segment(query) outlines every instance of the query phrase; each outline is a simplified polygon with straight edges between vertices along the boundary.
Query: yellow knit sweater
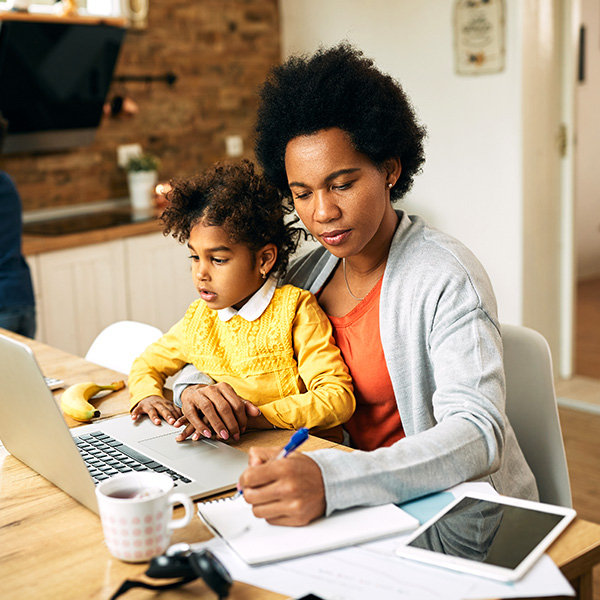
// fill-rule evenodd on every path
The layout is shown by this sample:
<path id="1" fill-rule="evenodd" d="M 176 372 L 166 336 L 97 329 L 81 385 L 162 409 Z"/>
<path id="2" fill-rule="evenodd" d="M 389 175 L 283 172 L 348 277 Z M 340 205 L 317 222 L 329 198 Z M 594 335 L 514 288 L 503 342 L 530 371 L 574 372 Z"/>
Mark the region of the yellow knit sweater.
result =
<path id="1" fill-rule="evenodd" d="M 129 378 L 132 408 L 145 397 L 154 395 L 163 396 L 163 386 L 167 377 L 177 373 L 186 363 L 192 363 L 197 369 L 210 375 L 216 382 L 228 382 L 239 396 L 259 407 L 269 422 L 280 428 L 295 429 L 302 427 L 331 428 L 348 420 L 356 408 L 351 379 L 340 352 L 333 342 L 331 324 L 313 295 L 296 287 L 287 285 L 277 289 L 268 307 L 257 320 L 247 321 L 238 315 L 225 322 L 200 299 L 191 304 L 184 317 L 134 361 Z"/>

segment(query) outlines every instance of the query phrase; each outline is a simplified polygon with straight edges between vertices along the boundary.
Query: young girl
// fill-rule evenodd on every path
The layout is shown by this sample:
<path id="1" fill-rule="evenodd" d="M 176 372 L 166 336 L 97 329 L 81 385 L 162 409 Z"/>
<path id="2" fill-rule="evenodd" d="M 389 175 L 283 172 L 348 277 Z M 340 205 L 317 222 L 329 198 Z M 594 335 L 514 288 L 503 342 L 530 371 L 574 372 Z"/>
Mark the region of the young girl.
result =
<path id="1" fill-rule="evenodd" d="M 222 439 L 237 438 L 247 427 L 296 429 L 300 427 L 327 429 L 343 424 L 353 413 L 355 404 L 350 376 L 339 350 L 333 343 L 331 324 L 311 293 L 290 285 L 277 288 L 277 278 L 285 272 L 290 254 L 296 249 L 301 230 L 285 223 L 280 194 L 263 177 L 255 173 L 253 164 L 246 160 L 233 164 L 218 164 L 203 175 L 191 179 L 171 182 L 170 203 L 162 216 L 166 233 L 189 245 L 193 282 L 201 296 L 188 309 L 184 317 L 134 361 L 129 379 L 133 420 L 145 413 L 158 425 L 163 418 L 175 426 L 188 425 L 177 439 L 211 437 L 213 431 Z M 188 363 L 209 375 L 215 383 L 196 394 L 185 394 L 182 399 L 182 411 L 163 396 L 164 381 Z"/>

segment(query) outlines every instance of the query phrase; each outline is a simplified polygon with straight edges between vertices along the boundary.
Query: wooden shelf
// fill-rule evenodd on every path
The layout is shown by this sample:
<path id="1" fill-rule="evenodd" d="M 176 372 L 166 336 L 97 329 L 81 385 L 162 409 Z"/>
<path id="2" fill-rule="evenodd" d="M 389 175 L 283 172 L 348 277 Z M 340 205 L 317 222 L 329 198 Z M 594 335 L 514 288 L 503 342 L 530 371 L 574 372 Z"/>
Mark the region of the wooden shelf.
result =
<path id="1" fill-rule="evenodd" d="M 106 25 L 124 28 L 128 26 L 128 20 L 122 17 L 94 16 L 74 16 L 70 17 L 57 15 L 9 11 L 0 11 L 0 21 L 40 22 L 55 23 L 92 25 Z"/>
<path id="2" fill-rule="evenodd" d="M 56 236 L 22 235 L 22 251 L 25 256 L 31 256 L 47 252 L 80 247 L 118 239 L 142 235 L 161 231 L 161 224 L 157 219 L 138 223 L 134 223 L 79 233 L 68 234 Z"/>

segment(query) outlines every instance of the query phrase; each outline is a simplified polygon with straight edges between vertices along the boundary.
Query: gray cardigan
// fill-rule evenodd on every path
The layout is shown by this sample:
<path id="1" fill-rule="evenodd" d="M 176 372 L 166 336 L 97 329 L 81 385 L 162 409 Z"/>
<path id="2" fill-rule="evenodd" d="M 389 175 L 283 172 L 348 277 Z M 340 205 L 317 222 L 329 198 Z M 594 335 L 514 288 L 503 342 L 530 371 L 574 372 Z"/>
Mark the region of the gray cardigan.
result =
<path id="1" fill-rule="evenodd" d="M 400 222 L 392 242 L 382 284 L 380 303 L 380 334 L 385 357 L 406 437 L 390 447 L 369 452 L 328 449 L 307 453 L 320 466 L 325 486 L 327 513 L 352 506 L 400 502 L 445 489 L 464 481 L 487 480 L 499 493 L 527 499 L 538 499 L 535 479 L 524 458 L 504 411 L 505 387 L 501 338 L 492 286 L 481 264 L 459 241 L 429 226 L 420 218 L 398 211 Z M 339 260 L 323 248 L 319 248 L 293 262 L 285 281 L 316 293 L 328 279 Z M 184 375 L 180 385 L 198 382 L 202 373 Z"/>
<path id="2" fill-rule="evenodd" d="M 481 479 L 487 481 L 500 493 L 527 499 L 538 499 L 535 479 L 524 458 L 504 411 L 505 389 L 502 342 L 498 324 L 496 303 L 491 284 L 482 266 L 470 251 L 454 238 L 426 225 L 422 219 L 398 211 L 400 222 L 392 243 L 382 283 L 380 305 L 380 333 L 384 353 L 406 437 L 390 447 L 368 452 L 356 451 L 322 450 L 308 453 L 322 468 L 328 512 L 352 506 L 399 502 L 448 488 L 461 482 Z M 294 262 L 285 280 L 316 293 L 321 288 L 339 260 L 323 248 L 319 248 Z"/>

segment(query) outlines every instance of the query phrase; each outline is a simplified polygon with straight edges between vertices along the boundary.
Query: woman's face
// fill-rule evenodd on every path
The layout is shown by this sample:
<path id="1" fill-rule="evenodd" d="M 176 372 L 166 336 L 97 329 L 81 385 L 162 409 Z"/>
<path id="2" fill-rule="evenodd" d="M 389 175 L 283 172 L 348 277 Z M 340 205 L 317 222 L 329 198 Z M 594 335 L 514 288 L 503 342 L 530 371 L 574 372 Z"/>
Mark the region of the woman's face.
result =
<path id="1" fill-rule="evenodd" d="M 292 139 L 286 147 L 285 163 L 288 181 L 298 215 L 309 231 L 333 254 L 339 257 L 354 256 L 368 250 L 369 246 L 384 236 L 391 238 L 398 218 L 390 203 L 389 184 L 395 184 L 400 174 L 400 160 L 387 161 L 385 168 L 379 168 L 366 156 L 355 150 L 347 133 L 338 128 L 332 128 Z"/>

